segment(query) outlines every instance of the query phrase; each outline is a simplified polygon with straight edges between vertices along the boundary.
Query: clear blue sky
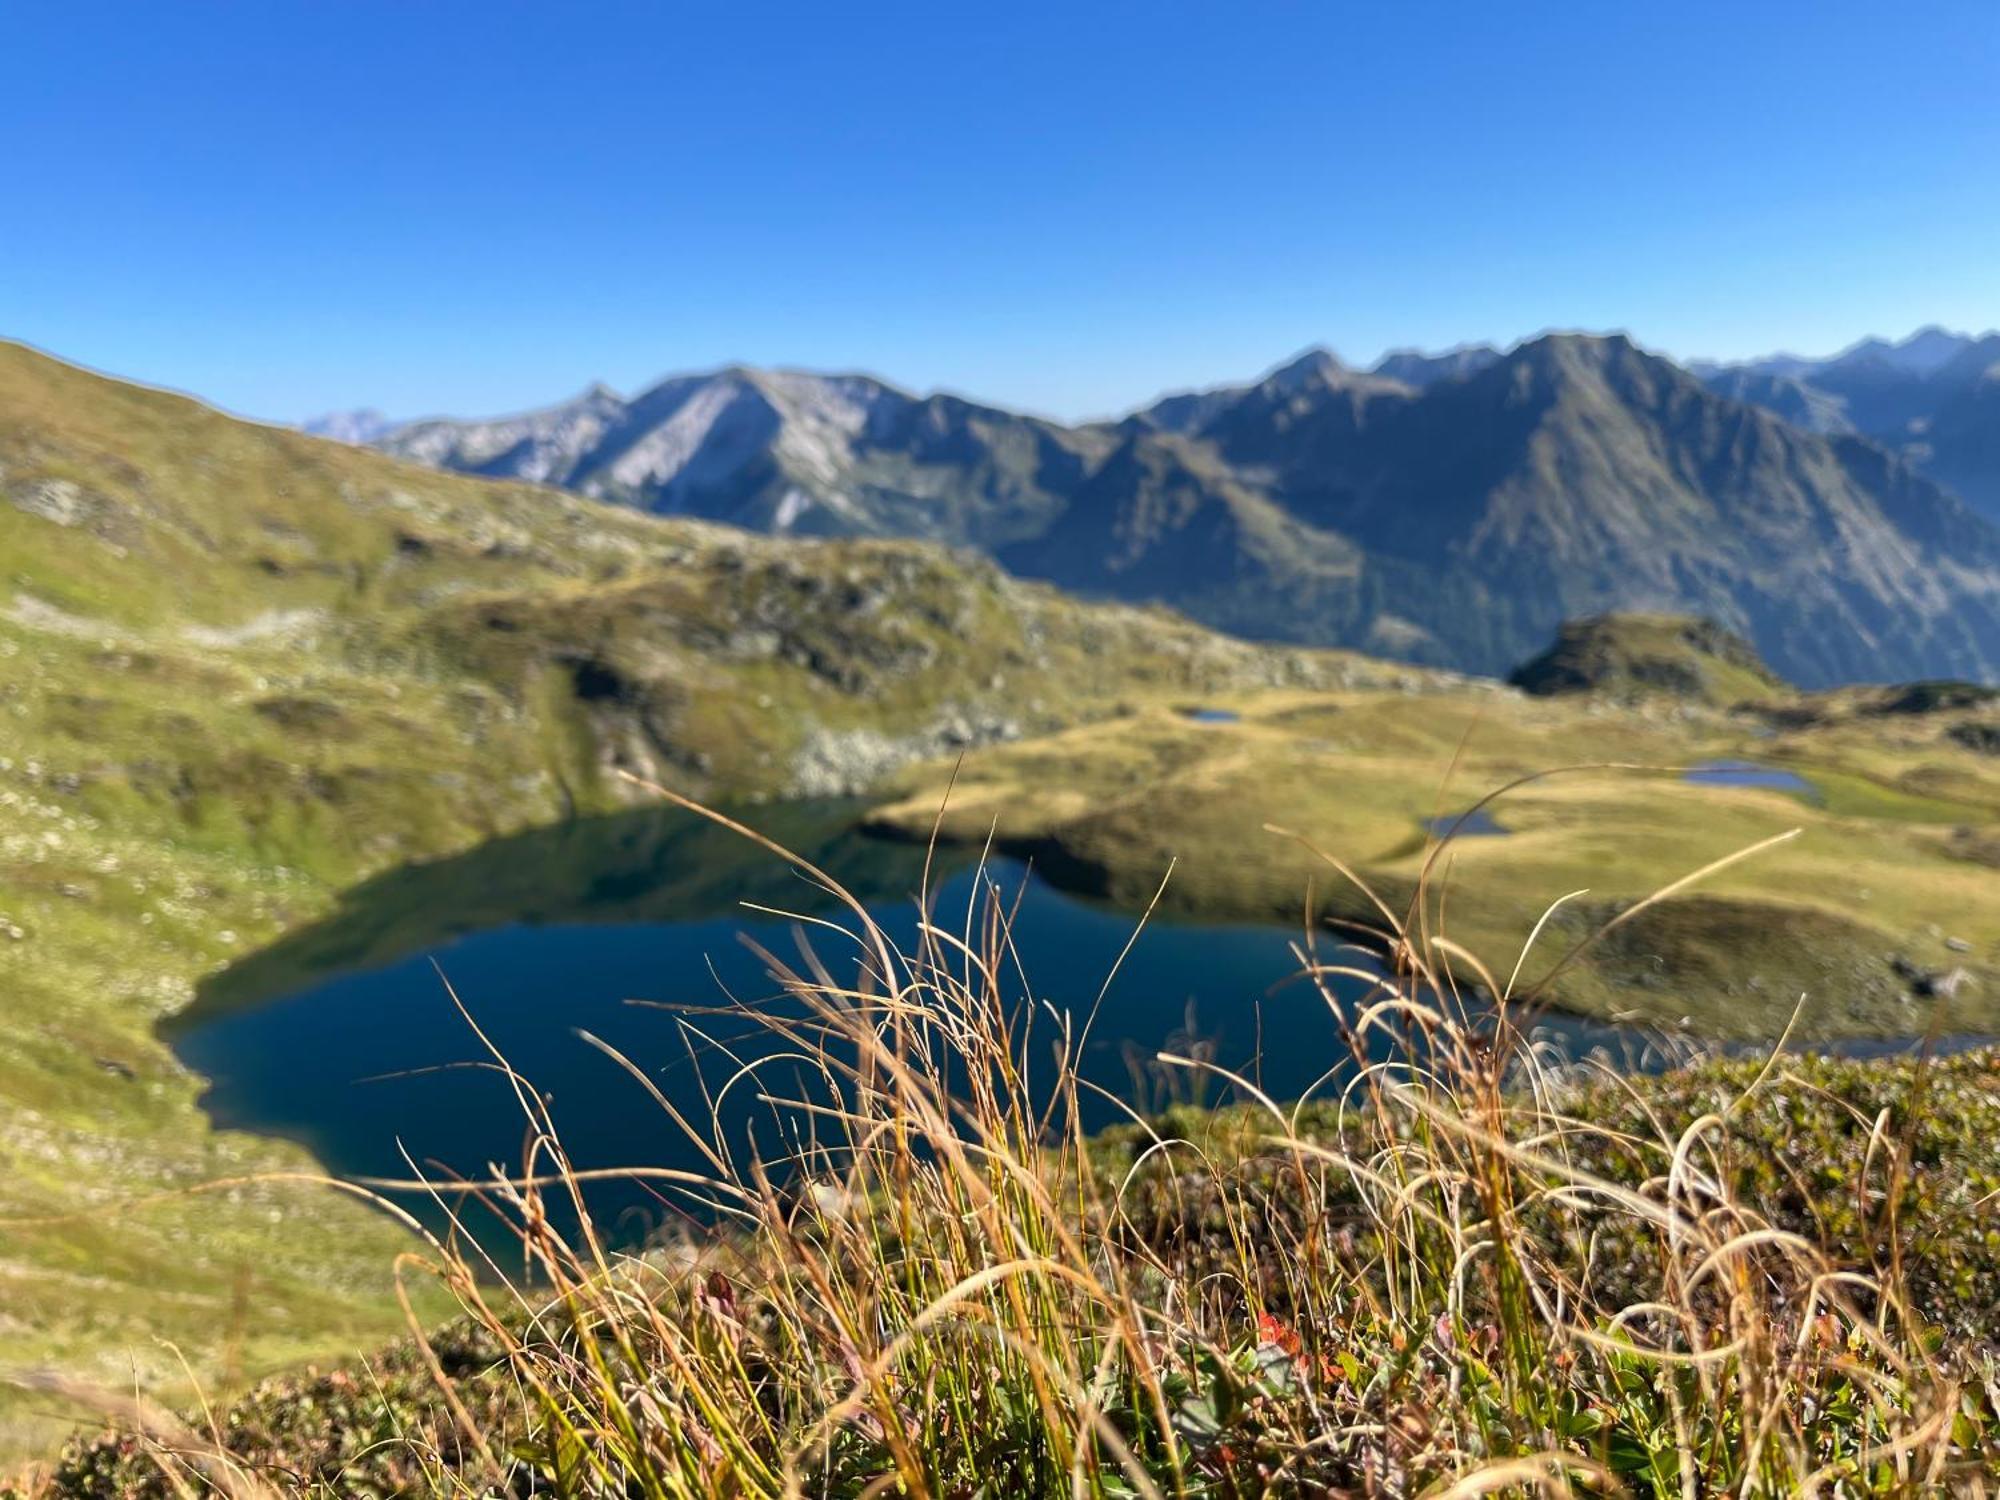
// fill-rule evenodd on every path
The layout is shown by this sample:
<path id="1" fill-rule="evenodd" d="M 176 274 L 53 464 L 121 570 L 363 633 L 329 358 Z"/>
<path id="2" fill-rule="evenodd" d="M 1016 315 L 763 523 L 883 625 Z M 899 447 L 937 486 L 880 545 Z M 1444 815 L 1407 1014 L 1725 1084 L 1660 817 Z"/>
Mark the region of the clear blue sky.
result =
<path id="1" fill-rule="evenodd" d="M 1394 345 L 1511 339 L 1549 327 L 1619 328 L 1680 356 L 1829 351 L 1865 333 L 2000 323 L 2000 4 L 1969 3 L 1475 4 L 632 4 L 329 0 L 43 0 L 0 12 L 0 332 L 102 369 L 194 391 L 237 411 L 282 420 L 340 406 L 477 414 L 548 402 L 601 377 L 628 391 L 665 372 L 737 360 L 854 369 L 1073 417 L 1120 409 L 1163 389 L 1247 375 L 1314 341 L 1364 360 Z"/>

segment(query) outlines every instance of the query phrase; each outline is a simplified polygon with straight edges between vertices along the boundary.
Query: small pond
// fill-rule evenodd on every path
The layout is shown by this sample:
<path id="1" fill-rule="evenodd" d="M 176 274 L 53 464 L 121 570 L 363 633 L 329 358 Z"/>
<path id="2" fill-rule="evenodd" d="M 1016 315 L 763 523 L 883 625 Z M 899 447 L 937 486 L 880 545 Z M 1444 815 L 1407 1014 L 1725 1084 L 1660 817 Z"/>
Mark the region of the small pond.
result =
<path id="1" fill-rule="evenodd" d="M 1683 780 L 1692 784 L 1771 789 L 1796 795 L 1810 801 L 1820 801 L 1821 793 L 1813 782 L 1793 771 L 1755 761 L 1724 759 L 1705 762 L 1685 772 Z"/>
<path id="2" fill-rule="evenodd" d="M 1193 722 L 1208 724 L 1232 723 L 1240 721 L 1240 714 L 1233 710 L 1209 707 L 1200 707 L 1183 710 L 1183 716 Z"/>
<path id="3" fill-rule="evenodd" d="M 1479 807 L 1466 813 L 1436 817 L 1424 821 L 1427 834 L 1436 839 L 1504 836 L 1512 832 L 1498 822 L 1489 808 Z"/>

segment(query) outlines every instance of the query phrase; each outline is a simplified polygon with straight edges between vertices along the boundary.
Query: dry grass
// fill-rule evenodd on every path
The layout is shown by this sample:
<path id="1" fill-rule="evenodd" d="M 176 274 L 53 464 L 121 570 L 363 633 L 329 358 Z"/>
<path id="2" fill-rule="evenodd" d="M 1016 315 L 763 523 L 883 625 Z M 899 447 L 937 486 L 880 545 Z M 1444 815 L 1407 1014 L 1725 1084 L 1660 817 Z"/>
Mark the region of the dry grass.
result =
<path id="1" fill-rule="evenodd" d="M 442 1398 L 423 1432 L 405 1432 L 407 1492 L 670 1497 L 1441 1495 L 1611 1493 L 1712 1495 L 1980 1493 L 2000 1459 L 1993 1364 L 1969 1339 L 1946 1335 L 1907 1289 L 1899 1217 L 1921 1097 L 1868 1123 L 1857 1193 L 1872 1227 L 1865 1243 L 1822 1241 L 1740 1187 L 1738 1119 L 1785 1072 L 1776 1055 L 1730 1099 L 1677 1130 L 1651 1118 L 1641 1091 L 1619 1125 L 1573 1109 L 1584 1083 L 1525 1039 L 1536 1001 L 1507 971 L 1547 973 L 1551 956 L 1490 972 L 1449 940 L 1443 891 L 1424 881 L 1407 911 L 1379 905 L 1369 945 L 1393 952 L 1387 972 L 1308 931 L 1296 956 L 1346 1029 L 1351 1055 L 1329 1058 L 1325 1099 L 1283 1104 L 1228 1076 L 1244 1105 L 1177 1132 L 1140 1118 L 1110 1137 L 1090 1133 L 1077 1062 L 1092 1022 L 1034 1004 L 1013 952 L 1009 895 L 996 887 L 965 913 L 932 912 L 913 951 L 899 951 L 853 899 L 847 925 L 812 921 L 817 943 L 770 965 L 797 1008 L 687 1015 L 688 1038 L 718 1062 L 711 1119 L 675 1118 L 706 1165 L 646 1175 L 712 1225 L 680 1245 L 625 1255 L 604 1240 L 540 1097 L 497 1051 L 529 1126 L 521 1174 L 481 1184 L 435 1184 L 441 1205 L 478 1197 L 513 1226 L 506 1254 L 459 1233 L 430 1241 L 428 1259 L 495 1353 L 472 1378 L 425 1355 Z M 154 1426 L 161 1471 L 188 1490 L 212 1481 L 221 1439 L 177 1445 Z M 754 1156 L 721 1124 L 756 1103 L 780 1127 Z M 229 1483 L 383 1493 L 235 1466 Z M 776 1044 L 747 1057 L 724 1038 L 747 1019 Z M 1358 1009 L 1335 998 L 1349 979 L 1372 987 Z M 1166 1065 L 1214 1073 L 1208 1060 L 1176 1056 Z"/>

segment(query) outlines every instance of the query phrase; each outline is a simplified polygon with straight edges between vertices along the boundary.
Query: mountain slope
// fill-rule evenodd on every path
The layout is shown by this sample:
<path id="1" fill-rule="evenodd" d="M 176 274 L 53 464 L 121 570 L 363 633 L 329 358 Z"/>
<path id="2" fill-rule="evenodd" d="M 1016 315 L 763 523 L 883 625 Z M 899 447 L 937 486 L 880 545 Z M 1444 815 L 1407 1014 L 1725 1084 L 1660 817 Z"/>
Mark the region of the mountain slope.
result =
<path id="1" fill-rule="evenodd" d="M 1995 440 L 1996 384 L 2000 384 L 2000 333 L 1975 337 L 1930 327 L 1898 343 L 1869 338 L 1824 361 L 1782 356 L 1737 365 L 1704 368 L 1702 378 L 1718 392 L 1758 404 L 1813 430 L 1858 432 L 1897 452 L 1994 521 L 2000 521 L 2000 440 Z"/>
<path id="2" fill-rule="evenodd" d="M 1617 609 L 1706 615 L 1748 635 L 1783 674 L 1807 683 L 1931 674 L 1991 677 L 2000 671 L 2000 536 L 1947 495 L 1863 441 L 1805 434 L 1758 409 L 1718 398 L 1685 372 L 1622 339 L 1561 335 L 1534 341 L 1475 374 L 1415 392 L 1389 382 L 1357 382 L 1331 373 L 1252 389 L 1181 441 L 1208 449 L 1236 484 L 1350 559 L 1345 574 L 1304 607 L 1293 581 L 1326 573 L 1310 550 L 1279 547 L 1224 598 L 1177 587 L 1182 570 L 1151 571 L 1130 545 L 1156 501 L 1158 467 L 1127 461 L 1123 488 L 1106 475 L 1077 498 L 1050 546 L 1010 549 L 1009 565 L 1090 588 L 1080 509 L 1097 508 L 1096 533 L 1125 541 L 1116 566 L 1103 565 L 1094 587 L 1120 597 L 1177 599 L 1193 613 L 1257 635 L 1375 646 L 1482 671 L 1502 672 L 1537 648 L 1563 619 Z M 1212 548 L 1216 578 L 1226 583 L 1249 549 Z"/>
<path id="3" fill-rule="evenodd" d="M 1824 435 L 1855 432 L 1844 399 L 1797 376 L 1742 368 L 1719 370 L 1703 377 L 1710 390 L 1727 398 L 1767 409 L 1801 430 Z"/>
<path id="4" fill-rule="evenodd" d="M 1939 401 L 1922 434 L 1910 444 L 1910 455 L 1932 475 L 1988 517 L 2000 523 L 2000 348 L 1994 349 L 1994 362 L 1965 379 Z"/>
<path id="5" fill-rule="evenodd" d="M 634 513 L 542 487 L 434 472 L 353 447 L 232 419 L 184 398 L 118 383 L 0 342 L 0 926 L 7 1022 L 0 1033 L 0 1217 L 7 1227 L 0 1346 L 0 1454 L 47 1438 L 56 1398 L 18 1390 L 5 1376 L 44 1365 L 97 1389 L 165 1389 L 362 1348 L 402 1325 L 387 1268 L 407 1243 L 386 1218 L 322 1188 L 301 1148 L 209 1128 L 200 1088 L 156 1032 L 209 972 L 322 915 L 353 881 L 639 796 L 613 773 L 630 770 L 712 798 L 854 791 L 917 757 L 1259 687 L 1416 683 L 1419 673 L 1333 654 L 1253 647 L 1155 611 L 1086 606 L 934 546 L 902 541 L 796 541 Z"/>
<path id="6" fill-rule="evenodd" d="M 1215 627 L 1246 635 L 1286 639 L 1282 620 L 1310 624 L 1314 634 L 1374 647 L 1397 644 L 1369 640 L 1356 603 L 1364 558 L 1347 539 L 1306 526 L 1258 489 L 1244 483 L 1209 446 L 1171 435 L 1149 436 L 1135 432 L 1097 471 L 1047 533 L 998 553 L 1003 566 L 1084 594 L 1173 603 L 1174 607 Z"/>

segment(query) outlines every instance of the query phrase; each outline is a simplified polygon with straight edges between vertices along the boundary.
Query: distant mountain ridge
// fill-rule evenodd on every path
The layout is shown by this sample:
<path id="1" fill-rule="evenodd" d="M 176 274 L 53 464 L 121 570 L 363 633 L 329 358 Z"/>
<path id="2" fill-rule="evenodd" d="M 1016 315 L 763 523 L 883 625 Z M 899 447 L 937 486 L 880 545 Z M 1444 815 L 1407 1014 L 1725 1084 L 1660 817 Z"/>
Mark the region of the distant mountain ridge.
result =
<path id="1" fill-rule="evenodd" d="M 1034 533 L 1059 510 L 1062 498 L 1109 447 L 1108 437 L 942 395 L 914 396 L 870 376 L 760 370 L 737 366 L 706 374 L 671 378 L 628 400 L 600 385 L 552 408 L 489 421 L 424 420 L 401 425 L 373 440 L 384 452 L 437 468 L 546 483 L 654 512 L 690 515 L 780 534 L 904 536 L 988 548 Z"/>
<path id="2" fill-rule="evenodd" d="M 385 437 L 399 424 L 372 407 L 327 413 L 299 424 L 301 430 L 310 435 L 323 437 L 357 446 L 373 444 Z"/>
<path id="3" fill-rule="evenodd" d="M 1918 669 L 1990 678 L 2000 664 L 2000 534 L 1936 486 L 1862 439 L 1807 434 L 1756 408 L 1717 397 L 1685 371 L 1621 338 L 1560 335 L 1529 342 L 1475 373 L 1418 390 L 1320 363 L 1301 378 L 1296 364 L 1251 388 L 1188 434 L 1134 434 L 1048 536 L 1001 552 L 1008 567 L 1076 589 L 1172 602 L 1223 628 L 1287 639 L 1337 640 L 1366 649 L 1498 674 L 1524 659 L 1566 618 L 1617 609 L 1707 615 L 1749 636 L 1786 676 L 1813 683 L 1908 675 Z"/>
<path id="4" fill-rule="evenodd" d="M 988 551 L 1012 571 L 1091 595 L 1171 605 L 1205 623 L 1257 638 L 1348 647 L 1500 675 L 1538 649 L 1565 618 L 1616 610 L 1703 614 L 1748 637 L 1781 673 L 1805 685 L 1943 674 L 2000 681 L 2000 534 L 1937 481 L 1975 497 L 1989 475 L 2000 498 L 2000 445 L 1986 341 L 1930 329 L 1898 344 L 1867 341 L 1826 362 L 1789 358 L 1689 371 L 1616 335 L 1550 334 L 1503 351 L 1476 344 L 1434 355 L 1399 350 L 1364 372 L 1315 347 L 1248 383 L 1166 396 L 1119 421 L 1067 426 L 946 395 L 915 396 L 871 377 L 733 368 L 670 379 L 628 400 L 600 386 L 549 409 L 494 421 L 405 423 L 374 440 L 386 452 L 435 467 L 549 483 L 628 505 L 779 533 L 919 537 Z M 1940 395 L 1933 416 L 1916 401 L 1917 388 Z"/>
<path id="5" fill-rule="evenodd" d="M 1870 337 L 1824 360 L 1781 355 L 1734 364 L 1697 366 L 1702 378 L 1720 393 L 1764 406 L 1815 431 L 1858 433 L 1896 452 L 1995 521 L 2000 523 L 2000 331 L 1971 336 L 1931 325 L 1896 343 Z"/>

